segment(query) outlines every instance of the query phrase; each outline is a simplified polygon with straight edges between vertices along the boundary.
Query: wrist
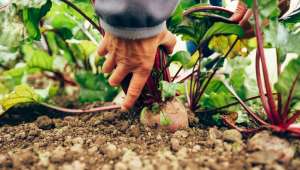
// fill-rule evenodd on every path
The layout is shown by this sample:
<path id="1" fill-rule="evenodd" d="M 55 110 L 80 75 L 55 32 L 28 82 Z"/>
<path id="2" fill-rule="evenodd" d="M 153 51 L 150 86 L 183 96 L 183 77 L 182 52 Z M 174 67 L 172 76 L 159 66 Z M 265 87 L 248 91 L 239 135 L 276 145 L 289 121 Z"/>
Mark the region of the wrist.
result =
<path id="1" fill-rule="evenodd" d="M 101 27 L 106 31 L 104 32 L 108 32 L 117 37 L 125 39 L 143 39 L 152 37 L 157 35 L 162 32 L 166 29 L 166 22 L 164 22 L 158 25 L 150 27 L 132 28 L 133 27 L 116 27 L 109 24 L 102 20 L 101 21 Z"/>

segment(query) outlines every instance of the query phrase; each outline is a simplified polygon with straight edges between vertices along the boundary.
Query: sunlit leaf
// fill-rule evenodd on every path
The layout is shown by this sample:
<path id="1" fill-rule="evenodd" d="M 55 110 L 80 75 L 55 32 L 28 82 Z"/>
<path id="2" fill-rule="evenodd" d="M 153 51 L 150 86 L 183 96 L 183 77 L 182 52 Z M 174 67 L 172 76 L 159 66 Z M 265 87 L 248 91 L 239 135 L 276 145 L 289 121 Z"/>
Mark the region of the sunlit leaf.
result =
<path id="1" fill-rule="evenodd" d="M 209 47 L 210 49 L 223 55 L 224 56 L 227 54 L 234 42 L 237 37 L 234 35 L 229 36 L 221 35 L 219 36 L 215 36 L 211 39 L 209 43 Z M 240 40 L 238 40 L 231 51 L 227 57 L 229 58 L 233 58 L 237 56 L 244 56 L 244 57 L 248 55 L 248 52 L 245 44 Z"/>
<path id="2" fill-rule="evenodd" d="M 39 103 L 40 101 L 40 97 L 36 94 L 32 88 L 27 85 L 19 85 L 21 86 L 16 86 L 14 91 L 7 95 L 3 98 L 0 101 L 0 105 L 2 109 L 2 112 L 0 112 L 0 115 L 4 113 L 4 112 L 17 105 L 27 103 Z"/>
<path id="3" fill-rule="evenodd" d="M 53 70 L 53 61 L 54 61 L 53 57 L 49 56 L 46 52 L 40 49 L 36 48 L 29 44 L 27 44 L 23 46 L 22 51 L 25 55 L 25 58 L 27 66 L 30 70 L 30 68 L 35 69 L 49 70 L 49 71 Z"/>
<path id="4" fill-rule="evenodd" d="M 180 51 L 176 53 L 170 58 L 170 62 L 177 62 L 181 64 L 184 68 L 187 68 L 187 66 L 191 59 L 191 57 L 190 53 L 189 53 L 186 51 Z"/>
<path id="5" fill-rule="evenodd" d="M 47 0 L 11 0 L 12 3 L 16 5 L 20 8 L 39 8 L 47 2 Z"/>
<path id="6" fill-rule="evenodd" d="M 52 2 L 49 0 L 47 0 L 47 3 L 45 4 L 40 8 L 25 8 L 22 13 L 23 19 L 24 24 L 30 37 L 35 40 L 39 40 L 41 38 L 40 27 L 39 29 L 40 24 L 40 20 L 45 16 L 50 9 L 52 5 Z"/>
<path id="7" fill-rule="evenodd" d="M 210 40 L 213 36 L 220 35 L 229 35 L 233 34 L 239 36 L 237 37 L 241 38 L 245 35 L 244 34 L 243 28 L 236 24 L 231 24 L 219 22 L 215 23 L 214 23 L 212 27 L 207 31 L 201 41 L 202 42 L 204 42 Z"/>

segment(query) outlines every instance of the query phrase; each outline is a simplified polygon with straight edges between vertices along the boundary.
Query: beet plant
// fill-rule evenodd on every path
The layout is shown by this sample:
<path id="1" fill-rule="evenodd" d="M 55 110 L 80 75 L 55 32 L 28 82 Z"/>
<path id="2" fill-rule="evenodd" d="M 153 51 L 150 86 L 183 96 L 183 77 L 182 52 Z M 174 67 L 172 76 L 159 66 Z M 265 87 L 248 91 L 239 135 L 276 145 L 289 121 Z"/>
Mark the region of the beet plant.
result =
<path id="1" fill-rule="evenodd" d="M 267 128 L 277 132 L 284 133 L 289 132 L 299 137 L 299 127 L 294 124 L 300 116 L 298 108 L 299 57 L 299 50 L 295 45 L 300 39 L 296 24 L 299 20 L 298 14 L 300 9 L 295 9 L 290 13 L 282 15 L 278 7 L 278 1 L 271 1 L 275 4 L 265 10 L 266 2 L 259 2 L 256 0 L 247 3 L 248 7 L 252 7 L 257 44 L 257 48 L 255 66 L 257 82 L 257 85 L 262 106 L 264 111 L 263 115 L 256 113 L 241 100 L 231 87 L 227 86 L 231 93 L 236 96 L 236 98 L 249 115 L 256 123 L 258 127 L 251 129 L 242 129 L 238 127 L 231 121 L 224 116 L 224 120 L 233 127 L 234 127 L 242 131 L 249 132 Z M 264 48 L 267 43 L 267 47 L 275 48 L 277 57 L 272 59 L 277 61 L 277 73 L 270 74 L 268 71 L 268 66 L 266 58 L 272 56 L 266 56 L 265 50 Z M 274 76 L 278 75 L 278 80 L 273 88 L 270 80 L 270 76 Z M 297 54 L 295 58 L 287 61 L 287 53 L 293 53 Z M 288 62 L 287 66 L 281 67 L 284 61 Z M 280 6 L 288 1 L 280 1 Z M 264 27 L 264 32 L 262 31 Z"/>
<path id="2" fill-rule="evenodd" d="M 233 127 L 246 132 L 250 132 L 266 128 L 270 128 L 278 132 L 292 132 L 299 135 L 300 129 L 290 125 L 295 122 L 300 115 L 298 108 L 299 96 L 297 92 L 299 76 L 298 70 L 300 66 L 297 58 L 293 59 L 284 67 L 283 62 L 287 62 L 286 54 L 293 53 L 299 54 L 296 44 L 299 40 L 298 29 L 299 9 L 295 9 L 284 15 L 289 1 L 268 0 L 263 2 L 245 1 L 249 9 L 244 9 L 239 16 L 232 17 L 233 12 L 221 7 L 217 7 L 206 4 L 196 4 L 191 1 L 181 1 L 173 15 L 167 22 L 169 30 L 180 37 L 185 41 L 191 42 L 198 47 L 191 54 L 186 51 L 180 51 L 168 57 L 165 49 L 161 46 L 157 51 L 153 70 L 133 111 L 137 113 L 141 112 L 141 122 L 150 125 L 154 114 L 159 115 L 161 125 L 167 126 L 172 123 L 166 112 L 186 112 L 185 105 L 205 122 L 212 118 L 214 123 L 219 124 L 221 120 Z M 110 75 L 101 73 L 101 67 L 104 61 L 98 58 L 96 52 L 97 46 L 105 32 L 100 28 L 99 19 L 94 12 L 92 0 L 41 0 L 33 2 L 23 2 L 12 0 L 0 9 L 1 28 L 0 43 L 0 92 L 2 113 L 21 104 L 36 103 L 48 108 L 67 113 L 86 113 L 117 109 L 121 108 L 111 102 L 121 90 L 109 86 L 107 79 Z M 69 109 L 51 105 L 57 96 L 66 96 L 82 103 L 99 102 L 105 103 L 105 107 L 98 107 L 91 109 Z M 252 88 L 257 85 L 258 96 L 249 90 L 249 76 L 245 69 L 250 63 L 246 57 L 257 45 L 256 68 L 256 81 Z M 264 48 L 276 48 L 278 67 L 277 71 L 278 81 L 274 87 L 269 79 L 276 74 L 269 75 Z M 245 103 L 248 102 L 257 107 L 259 98 L 265 114 L 258 113 Z M 131 78 L 129 74 L 122 83 L 122 90 L 126 93 Z M 246 123 L 246 126 L 256 126 L 252 129 L 239 128 L 238 123 Z M 240 111 L 242 106 L 253 123 Z M 249 38 L 255 31 L 256 39 Z M 237 117 L 235 112 L 241 112 Z M 251 29 L 253 22 L 255 27 Z"/>

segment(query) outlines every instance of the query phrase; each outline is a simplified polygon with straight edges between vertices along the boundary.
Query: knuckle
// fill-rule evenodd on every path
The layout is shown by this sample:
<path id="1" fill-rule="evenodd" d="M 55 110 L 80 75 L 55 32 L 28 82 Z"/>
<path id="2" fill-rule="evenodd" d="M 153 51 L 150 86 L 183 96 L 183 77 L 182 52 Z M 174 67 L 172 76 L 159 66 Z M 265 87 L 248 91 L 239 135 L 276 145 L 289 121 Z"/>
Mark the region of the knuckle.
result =
<path id="1" fill-rule="evenodd" d="M 131 98 L 135 98 L 139 97 L 140 91 L 141 91 L 140 88 L 130 88 L 127 93 L 127 96 Z"/>
<path id="2" fill-rule="evenodd" d="M 152 69 L 151 68 L 153 67 L 147 64 L 145 64 L 140 66 L 138 71 L 143 74 L 145 74 L 151 72 Z"/>

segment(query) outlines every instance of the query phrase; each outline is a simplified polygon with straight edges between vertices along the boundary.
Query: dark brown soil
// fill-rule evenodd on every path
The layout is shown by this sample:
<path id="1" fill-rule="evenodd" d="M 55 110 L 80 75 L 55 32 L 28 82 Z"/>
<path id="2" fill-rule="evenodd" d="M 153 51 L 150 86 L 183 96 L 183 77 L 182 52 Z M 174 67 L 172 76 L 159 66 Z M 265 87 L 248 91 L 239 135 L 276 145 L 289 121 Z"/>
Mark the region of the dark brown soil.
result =
<path id="1" fill-rule="evenodd" d="M 104 112 L 106 113 L 79 115 L 80 116 L 67 116 L 63 118 L 50 118 L 45 116 L 38 117 L 36 121 L 0 126 L 0 169 L 33 169 L 40 170 L 47 169 L 54 170 L 58 169 L 67 170 L 101 169 L 106 170 L 114 169 L 119 170 L 137 170 L 141 169 L 150 170 L 155 170 L 160 169 L 167 170 L 186 169 L 223 170 L 230 169 L 234 170 L 249 169 L 258 170 L 263 169 L 272 170 L 295 169 L 300 169 L 299 144 L 298 139 L 292 139 L 288 142 L 286 139 L 277 137 L 266 132 L 263 132 L 254 137 L 242 140 L 240 133 L 234 130 L 220 130 L 216 128 L 206 128 L 196 127 L 178 131 L 174 134 L 158 130 L 143 127 L 137 120 L 131 120 L 124 114 L 112 112 Z"/>

